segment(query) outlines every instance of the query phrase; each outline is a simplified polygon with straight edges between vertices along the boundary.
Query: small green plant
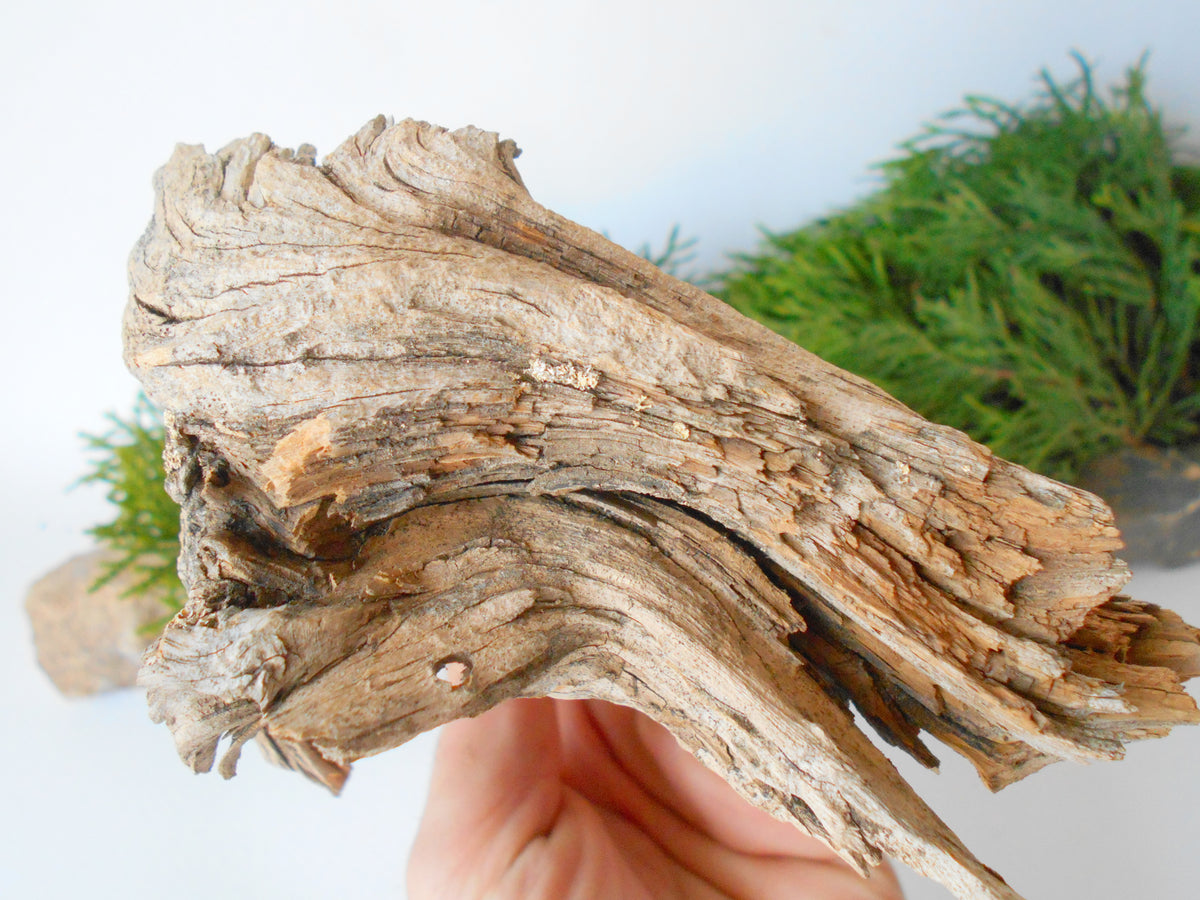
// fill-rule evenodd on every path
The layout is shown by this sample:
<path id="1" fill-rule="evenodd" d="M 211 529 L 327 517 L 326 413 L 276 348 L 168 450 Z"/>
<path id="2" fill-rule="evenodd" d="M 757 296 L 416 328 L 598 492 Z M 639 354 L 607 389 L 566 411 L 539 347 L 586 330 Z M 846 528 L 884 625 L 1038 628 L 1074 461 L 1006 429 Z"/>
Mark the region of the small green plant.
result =
<path id="1" fill-rule="evenodd" d="M 694 261 L 697 238 L 680 239 L 681 230 L 679 224 L 675 224 L 669 232 L 662 249 L 656 253 L 648 242 L 641 245 L 636 252 L 655 266 L 675 278 L 694 282 L 698 280 L 693 273 L 683 271 L 685 266 Z"/>
<path id="2" fill-rule="evenodd" d="M 123 573 L 129 572 L 136 576 L 123 593 L 130 596 L 150 592 L 159 597 L 172 613 L 181 608 L 186 596 L 175 567 L 179 552 L 179 508 L 165 491 L 162 457 L 164 438 L 163 424 L 157 412 L 144 397 L 140 397 L 128 419 L 110 413 L 111 428 L 104 435 L 83 435 L 93 456 L 92 467 L 80 482 L 103 484 L 116 516 L 111 521 L 88 530 L 103 545 L 115 553 L 91 589 L 98 589 Z"/>
<path id="3" fill-rule="evenodd" d="M 722 280 L 719 292 L 732 305 L 821 356 L 882 386 L 926 417 L 962 429 L 1003 456 L 1068 481 L 1090 460 L 1122 446 L 1185 444 L 1200 435 L 1200 169 L 1173 160 L 1174 139 L 1146 98 L 1144 66 L 1136 65 L 1108 102 L 1097 92 L 1088 63 L 1076 56 L 1082 75 L 1066 87 L 1042 73 L 1043 93 L 1025 109 L 974 96 L 902 148 L 902 156 L 882 167 L 884 185 L 877 193 L 847 211 L 789 233 L 768 235 L 765 250 L 745 257 Z"/>

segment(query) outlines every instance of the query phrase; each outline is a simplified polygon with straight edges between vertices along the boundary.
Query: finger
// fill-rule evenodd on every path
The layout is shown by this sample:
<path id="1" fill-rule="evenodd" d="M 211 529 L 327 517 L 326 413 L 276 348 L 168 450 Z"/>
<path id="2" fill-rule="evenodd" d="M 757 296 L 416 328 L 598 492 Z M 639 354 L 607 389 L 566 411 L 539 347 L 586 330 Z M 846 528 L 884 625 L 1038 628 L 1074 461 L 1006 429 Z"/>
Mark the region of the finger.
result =
<path id="1" fill-rule="evenodd" d="M 589 704 L 589 709 L 621 765 L 658 802 L 671 809 L 691 826 L 731 849 L 757 855 L 785 855 L 824 861 L 841 861 L 835 852 L 793 823 L 782 821 L 750 804 L 718 775 L 710 770 L 684 749 L 666 728 L 632 709 L 597 702 Z"/>
<path id="2" fill-rule="evenodd" d="M 511 700 L 474 719 L 459 720 L 444 727 L 440 736 L 427 804 L 409 860 L 409 891 L 413 899 L 478 897 L 484 886 L 494 883 L 532 839 L 551 828 L 562 801 L 562 789 L 557 776 L 561 769 L 561 755 L 552 700 Z"/>
<path id="3" fill-rule="evenodd" d="M 816 865 L 803 868 L 802 880 L 811 886 L 812 896 L 866 897 L 881 900 L 902 900 L 902 893 L 894 871 L 886 860 L 872 870 L 866 880 L 823 841 L 808 834 L 797 822 L 782 821 L 750 804 L 719 776 L 701 763 L 684 748 L 665 727 L 634 710 L 623 710 L 632 718 L 638 744 L 628 748 L 630 753 L 644 753 L 655 761 L 641 771 L 661 773 L 661 797 L 672 798 L 677 813 L 694 827 L 725 846 L 750 855 L 780 857 L 773 865 L 781 865 L 783 878 L 798 897 L 810 895 L 794 879 L 794 871 L 783 862 L 787 859 L 810 861 Z M 820 893 L 837 884 L 844 893 Z"/>
<path id="4" fill-rule="evenodd" d="M 695 787 L 701 791 L 717 794 L 721 801 L 715 807 L 756 827 L 768 826 L 783 833 L 780 853 L 762 849 L 766 842 L 744 840 L 758 849 L 744 851 L 691 825 L 668 804 L 657 800 L 640 782 L 646 771 L 621 765 L 613 748 L 619 742 L 626 749 L 631 767 L 646 764 L 662 772 L 684 763 L 697 768 L 701 765 L 676 745 L 666 763 L 650 754 L 638 734 L 638 718 L 629 711 L 591 702 L 584 704 L 565 704 L 559 707 L 560 731 L 563 739 L 566 782 L 591 801 L 613 812 L 660 848 L 675 867 L 698 878 L 726 897 L 761 898 L 788 896 L 836 897 L 840 900 L 881 900 L 888 896 L 886 881 L 868 882 L 826 848 L 798 830 L 750 806 L 724 782 L 701 767 Z"/>

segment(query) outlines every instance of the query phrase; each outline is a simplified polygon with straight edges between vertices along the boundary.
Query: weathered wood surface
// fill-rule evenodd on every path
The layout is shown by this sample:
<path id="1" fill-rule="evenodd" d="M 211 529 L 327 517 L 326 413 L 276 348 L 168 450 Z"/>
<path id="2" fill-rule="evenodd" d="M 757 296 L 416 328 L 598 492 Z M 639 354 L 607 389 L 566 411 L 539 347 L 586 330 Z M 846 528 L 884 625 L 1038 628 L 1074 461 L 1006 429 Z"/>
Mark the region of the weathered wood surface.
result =
<path id="1" fill-rule="evenodd" d="M 337 790 L 353 760 L 393 747 L 417 733 L 516 696 L 600 697 L 637 707 L 662 723 L 754 803 L 813 832 L 861 868 L 888 852 L 968 898 L 1017 896 L 958 842 L 852 723 L 851 703 L 889 740 L 931 765 L 922 729 L 968 757 L 996 789 L 1056 760 L 1117 759 L 1123 744 L 1198 718 L 1180 681 L 1200 670 L 1199 634 L 1170 612 L 1117 595 L 1127 576 L 1109 511 L 1097 498 L 1003 462 L 958 432 L 927 422 L 872 386 L 831 366 L 531 199 L 514 167 L 515 146 L 489 133 L 375 119 L 317 166 L 310 147 L 293 154 L 257 134 L 214 153 L 182 145 L 157 177 L 157 213 L 131 258 L 132 295 L 125 322 L 127 362 L 167 417 L 170 488 L 183 507 L 183 575 L 192 599 L 148 655 L 141 676 L 155 717 L 171 726 L 182 757 L 197 770 L 212 767 L 222 736 L 232 741 L 219 767 L 230 775 L 241 745 L 255 735 L 272 756 Z"/>

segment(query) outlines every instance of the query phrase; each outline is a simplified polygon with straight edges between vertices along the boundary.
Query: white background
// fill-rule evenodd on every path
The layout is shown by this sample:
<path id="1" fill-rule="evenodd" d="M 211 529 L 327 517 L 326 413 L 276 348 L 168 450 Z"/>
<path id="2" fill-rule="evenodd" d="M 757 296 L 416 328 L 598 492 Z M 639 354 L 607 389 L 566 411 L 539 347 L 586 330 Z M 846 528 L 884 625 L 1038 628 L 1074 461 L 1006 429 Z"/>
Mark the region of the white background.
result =
<path id="1" fill-rule="evenodd" d="M 325 153 L 378 112 L 497 130 L 525 148 L 519 165 L 535 199 L 628 245 L 660 241 L 674 222 L 700 238 L 701 267 L 718 267 L 727 253 L 752 249 L 758 225 L 781 229 L 851 201 L 872 186 L 869 166 L 968 91 L 1017 100 L 1028 96 L 1042 65 L 1069 79 L 1073 47 L 1095 60 L 1100 80 L 1110 83 L 1148 49 L 1151 95 L 1179 123 L 1200 126 L 1200 4 L 1192 0 L 994 0 L 687 3 L 483 2 L 130 2 L 10 3 L 0 19 L 0 277 L 4 290 L 3 396 L 5 504 L 0 545 L 0 897 L 403 897 L 403 868 L 423 797 L 433 743 L 429 737 L 359 765 L 342 798 L 334 800 L 296 776 L 265 767 L 251 749 L 236 780 L 191 776 L 175 758 L 166 729 L 149 724 L 136 692 L 71 703 L 60 698 L 36 666 L 20 601 L 31 580 L 89 543 L 82 530 L 104 515 L 97 492 L 65 489 L 85 467 L 78 431 L 101 429 L 104 411 L 129 409 L 136 387 L 119 362 L 126 255 L 151 214 L 150 176 L 179 140 L 214 148 L 257 130 L 290 147 L 308 140 Z M 914 774 L 917 786 L 977 853 L 1032 900 L 1136 897 L 1193 900 L 1200 882 L 1200 779 L 1195 768 L 1200 728 L 1132 749 L 1127 762 L 1087 768 L 1055 767 L 992 798 L 957 759 L 947 759 L 941 776 Z M 1132 591 L 1200 619 L 1200 567 L 1187 572 L 1139 574 Z M 913 877 L 906 881 L 912 900 L 949 896 Z"/>

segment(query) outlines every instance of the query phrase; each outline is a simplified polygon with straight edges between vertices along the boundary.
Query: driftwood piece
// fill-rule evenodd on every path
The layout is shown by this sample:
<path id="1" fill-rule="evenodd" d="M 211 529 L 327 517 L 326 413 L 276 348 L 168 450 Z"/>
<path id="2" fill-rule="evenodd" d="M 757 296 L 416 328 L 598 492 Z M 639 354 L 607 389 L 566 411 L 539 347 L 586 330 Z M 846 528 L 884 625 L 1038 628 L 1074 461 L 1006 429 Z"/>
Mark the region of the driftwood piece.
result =
<path id="1" fill-rule="evenodd" d="M 132 295 L 125 322 L 127 362 L 167 417 L 169 486 L 184 510 L 182 571 L 191 599 L 148 654 L 141 674 L 154 717 L 169 724 L 185 762 L 206 771 L 230 738 L 219 769 L 231 775 L 241 745 L 255 735 L 272 757 L 338 790 L 352 761 L 397 745 L 417 733 L 516 696 L 598 697 L 633 706 L 655 718 L 754 803 L 811 831 L 861 869 L 889 853 L 967 897 L 1011 898 L 1017 895 L 963 847 L 852 723 L 853 703 L 885 738 L 932 766 L 922 729 L 966 755 L 995 789 L 1056 760 L 1117 759 L 1126 740 L 1154 736 L 1199 716 L 1180 681 L 1200 670 L 1199 634 L 1170 612 L 1116 594 L 1128 578 L 1109 511 L 1097 498 L 1001 461 L 960 433 L 925 421 L 869 384 L 831 366 L 531 199 L 514 167 L 515 145 L 490 133 L 375 119 L 317 166 L 310 147 L 293 154 L 257 134 L 214 153 L 182 145 L 157 176 L 157 213 L 131 258 Z"/>

